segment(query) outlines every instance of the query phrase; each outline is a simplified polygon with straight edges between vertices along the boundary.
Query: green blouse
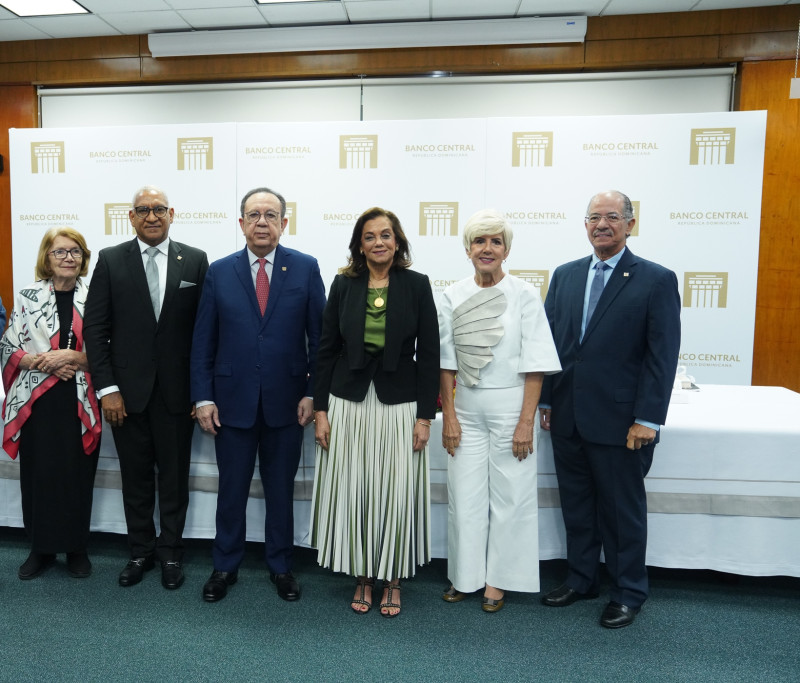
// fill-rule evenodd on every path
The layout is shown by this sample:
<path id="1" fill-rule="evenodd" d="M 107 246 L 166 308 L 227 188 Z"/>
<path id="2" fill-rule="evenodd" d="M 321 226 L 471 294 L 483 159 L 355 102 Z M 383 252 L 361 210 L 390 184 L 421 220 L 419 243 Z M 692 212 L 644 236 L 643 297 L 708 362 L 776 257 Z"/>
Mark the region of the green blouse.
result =
<path id="1" fill-rule="evenodd" d="M 377 289 L 373 288 L 368 288 L 367 293 L 367 301 L 364 338 L 365 349 L 369 354 L 374 355 L 379 353 L 383 350 L 385 343 L 385 324 L 388 295 L 388 286 L 386 287 Z M 375 301 L 380 295 L 384 301 L 381 307 L 376 307 Z"/>

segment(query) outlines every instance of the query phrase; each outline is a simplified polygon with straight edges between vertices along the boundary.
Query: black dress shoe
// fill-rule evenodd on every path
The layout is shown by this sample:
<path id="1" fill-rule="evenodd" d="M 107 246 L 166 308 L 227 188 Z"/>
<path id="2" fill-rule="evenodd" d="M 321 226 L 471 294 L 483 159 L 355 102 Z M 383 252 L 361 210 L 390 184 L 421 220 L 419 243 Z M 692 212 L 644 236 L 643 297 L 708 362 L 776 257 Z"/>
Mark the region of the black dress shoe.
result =
<path id="1" fill-rule="evenodd" d="M 617 602 L 612 601 L 608 603 L 601 616 L 600 623 L 604 628 L 615 629 L 628 626 L 634 622 L 636 616 L 641 608 L 630 607 Z"/>
<path id="2" fill-rule="evenodd" d="M 46 554 L 31 552 L 26 560 L 20 567 L 18 571 L 18 577 L 22 580 L 27 580 L 32 579 L 40 575 L 46 569 L 55 562 L 55 554 Z"/>
<path id="3" fill-rule="evenodd" d="M 142 580 L 144 572 L 151 570 L 155 566 L 154 557 L 147 557 L 131 558 L 119 576 L 119 585 L 125 587 L 136 585 Z"/>
<path id="4" fill-rule="evenodd" d="M 70 575 L 75 578 L 86 578 L 90 576 L 92 568 L 92 566 L 87 554 L 86 551 L 77 551 L 67 553 L 67 568 Z"/>
<path id="5" fill-rule="evenodd" d="M 184 582 L 184 574 L 182 568 L 181 562 L 177 561 L 162 561 L 161 565 L 162 573 L 162 577 L 161 581 L 164 588 L 171 589 L 178 589 Z"/>
<path id="6" fill-rule="evenodd" d="M 298 582 L 291 572 L 279 574 L 270 573 L 270 580 L 276 585 L 278 594 L 283 600 L 290 601 L 297 601 L 300 597 L 300 587 Z"/>
<path id="7" fill-rule="evenodd" d="M 236 583 L 238 579 L 238 572 L 226 572 L 214 570 L 210 577 L 204 585 L 202 593 L 204 601 L 211 602 L 215 602 L 223 599 L 227 593 L 228 587 Z"/>
<path id="8" fill-rule="evenodd" d="M 579 600 L 588 600 L 598 598 L 599 592 L 593 592 L 581 593 L 571 588 L 565 584 L 562 585 L 545 594 L 541 599 L 543 605 L 555 607 L 563 607 L 568 606 Z"/>

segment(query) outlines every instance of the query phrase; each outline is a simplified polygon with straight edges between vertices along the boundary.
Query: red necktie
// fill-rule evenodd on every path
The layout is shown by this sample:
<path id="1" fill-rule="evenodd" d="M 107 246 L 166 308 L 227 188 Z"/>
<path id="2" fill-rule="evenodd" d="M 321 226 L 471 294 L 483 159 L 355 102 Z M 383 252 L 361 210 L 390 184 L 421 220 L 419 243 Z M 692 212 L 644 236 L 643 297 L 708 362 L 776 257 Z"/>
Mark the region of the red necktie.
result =
<path id="1" fill-rule="evenodd" d="M 258 258 L 259 267 L 256 278 L 256 293 L 262 317 L 266 309 L 269 293 L 269 281 L 265 269 L 266 258 Z"/>

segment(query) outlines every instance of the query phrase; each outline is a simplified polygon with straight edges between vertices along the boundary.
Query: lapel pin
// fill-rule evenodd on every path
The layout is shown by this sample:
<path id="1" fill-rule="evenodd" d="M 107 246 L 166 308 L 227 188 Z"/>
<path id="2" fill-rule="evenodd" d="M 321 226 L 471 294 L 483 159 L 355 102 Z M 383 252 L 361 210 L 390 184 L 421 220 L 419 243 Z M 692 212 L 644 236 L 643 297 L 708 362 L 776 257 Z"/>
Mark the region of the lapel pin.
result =
<path id="1" fill-rule="evenodd" d="M 180 255 L 178 255 L 177 258 L 177 260 L 182 260 L 182 256 Z"/>
<path id="2" fill-rule="evenodd" d="M 623 272 L 623 277 L 627 277 L 629 276 L 629 272 Z"/>
<path id="3" fill-rule="evenodd" d="M 284 266 L 282 267 L 281 268 L 282 271 L 286 271 L 288 269 Z"/>

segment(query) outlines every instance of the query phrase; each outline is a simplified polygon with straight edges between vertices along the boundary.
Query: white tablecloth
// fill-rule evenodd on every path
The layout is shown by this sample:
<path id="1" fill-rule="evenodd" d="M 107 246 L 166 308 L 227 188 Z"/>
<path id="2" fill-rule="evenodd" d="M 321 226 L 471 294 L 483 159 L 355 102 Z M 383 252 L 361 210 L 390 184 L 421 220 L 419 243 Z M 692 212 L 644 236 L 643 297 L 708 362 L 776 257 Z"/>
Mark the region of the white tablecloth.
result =
<path id="1" fill-rule="evenodd" d="M 800 575 L 800 394 L 782 388 L 704 385 L 699 392 L 681 392 L 679 399 L 688 402 L 671 404 L 668 418 L 647 481 L 649 516 L 648 564 L 665 567 L 706 568 L 748 575 Z M 216 497 L 216 468 L 212 438 L 195 430 L 190 501 L 186 537 L 213 538 Z M 540 557 L 544 559 L 565 558 L 565 543 L 549 434 L 538 434 Z M 92 521 L 93 530 L 125 533 L 118 466 L 110 432 L 106 427 L 96 485 Z M 441 420 L 433 424 L 431 442 L 432 528 L 434 557 L 446 557 L 446 454 L 440 447 Z M 309 502 L 314 463 L 313 431 L 306 429 L 303 457 L 296 481 L 295 504 L 295 541 L 301 545 L 308 545 Z M 7 459 L 0 461 L 0 526 L 22 526 L 17 463 Z M 263 541 L 264 504 L 256 477 L 248 506 L 248 540 Z"/>

